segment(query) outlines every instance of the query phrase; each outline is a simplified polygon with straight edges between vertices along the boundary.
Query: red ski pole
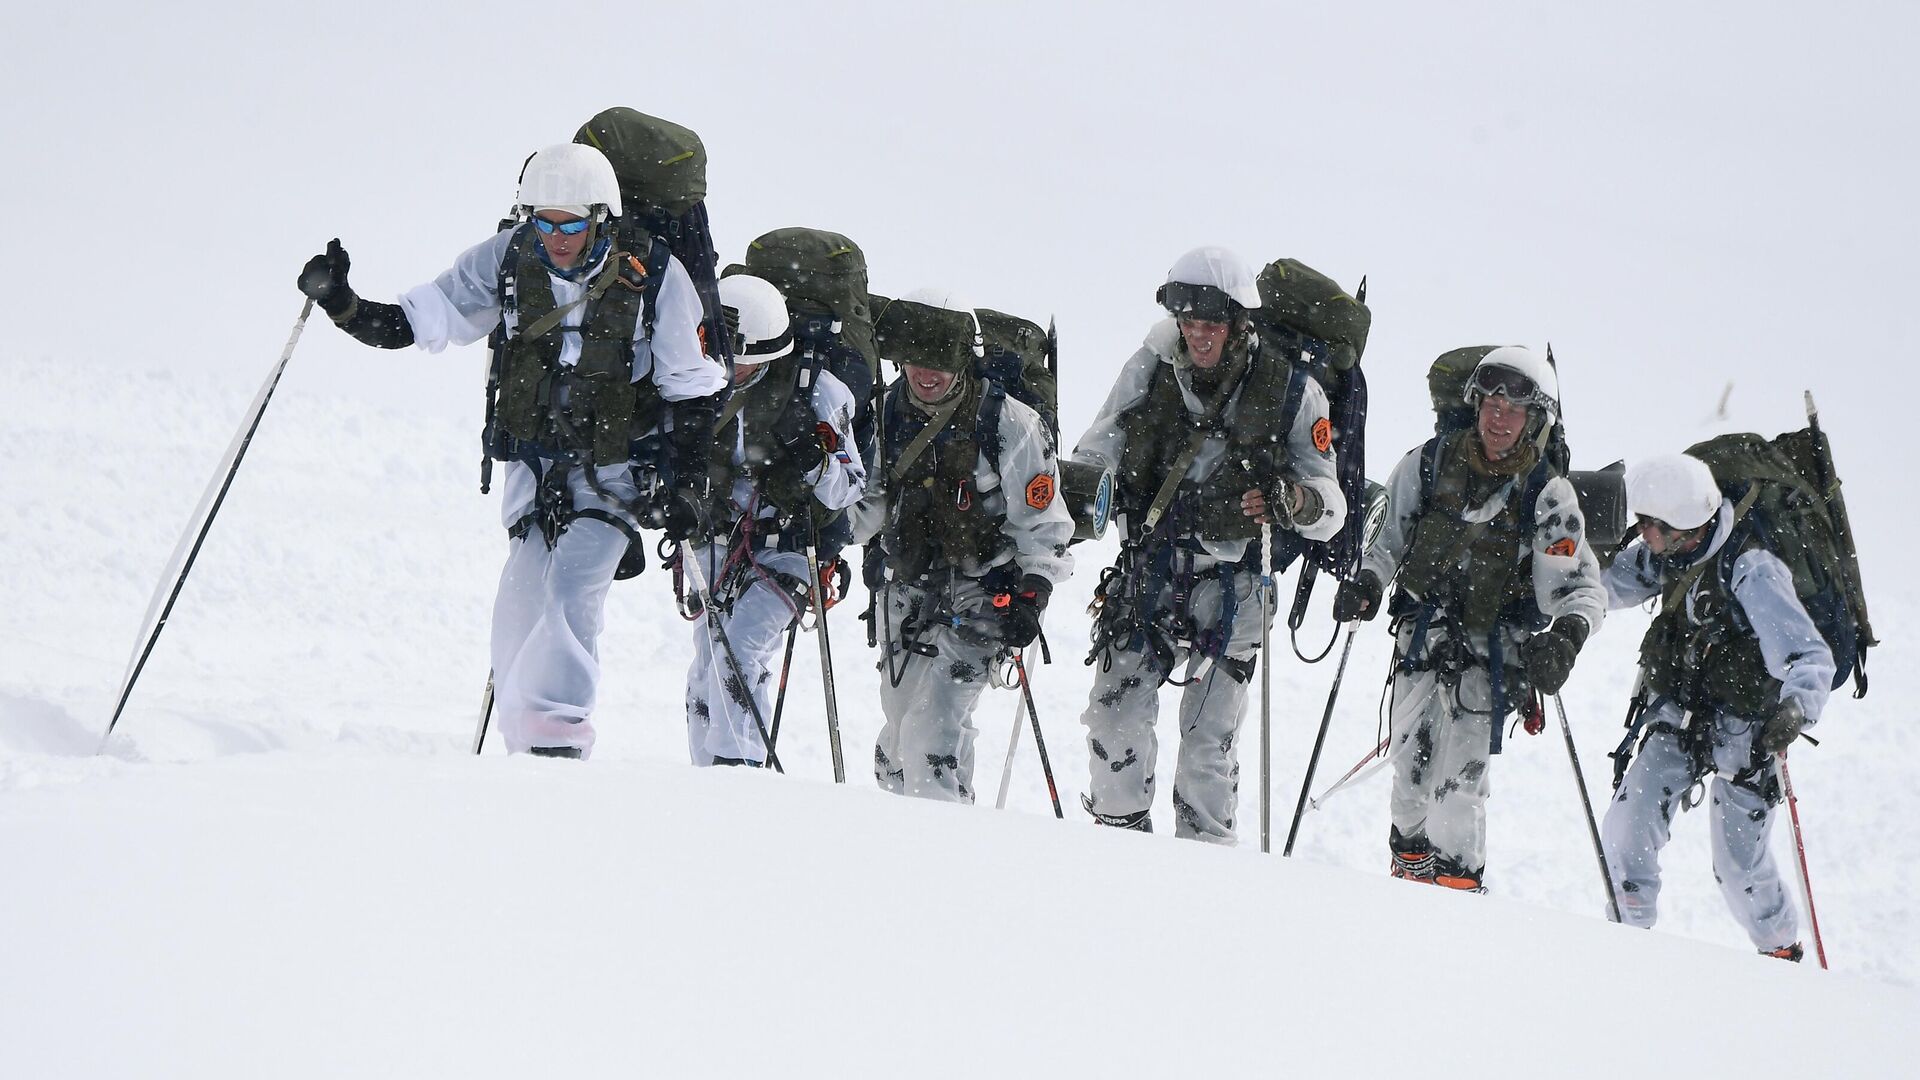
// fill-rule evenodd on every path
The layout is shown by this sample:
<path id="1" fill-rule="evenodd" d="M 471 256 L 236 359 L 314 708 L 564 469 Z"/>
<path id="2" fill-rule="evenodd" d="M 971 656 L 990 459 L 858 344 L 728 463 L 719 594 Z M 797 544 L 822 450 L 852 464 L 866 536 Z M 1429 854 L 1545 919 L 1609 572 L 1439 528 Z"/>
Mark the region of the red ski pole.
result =
<path id="1" fill-rule="evenodd" d="M 1801 824 L 1797 809 L 1797 800 L 1794 793 L 1787 764 L 1787 754 L 1783 751 L 1777 756 L 1784 792 L 1789 809 L 1800 877 L 1819 963 L 1824 971 L 1829 968 L 1812 895 Z"/>

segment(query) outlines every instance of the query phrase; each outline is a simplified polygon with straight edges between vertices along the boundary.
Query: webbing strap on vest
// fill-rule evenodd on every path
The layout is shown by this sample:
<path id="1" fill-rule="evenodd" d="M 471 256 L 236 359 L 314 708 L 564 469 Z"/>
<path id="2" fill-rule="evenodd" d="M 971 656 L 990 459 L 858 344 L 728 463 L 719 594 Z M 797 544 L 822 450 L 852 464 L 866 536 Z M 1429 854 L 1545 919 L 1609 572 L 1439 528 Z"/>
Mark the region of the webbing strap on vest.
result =
<path id="1" fill-rule="evenodd" d="M 1222 417 L 1260 358 L 1257 352 L 1239 375 L 1232 387 L 1223 388 L 1218 401 L 1204 416 L 1192 422 L 1195 428 L 1186 445 L 1169 468 L 1143 522 L 1144 531 L 1151 533 L 1166 511 L 1185 476 L 1207 439 L 1219 425 Z M 1176 375 L 1175 391 L 1184 404 L 1184 391 L 1179 387 Z"/>
<path id="2" fill-rule="evenodd" d="M 1489 755 L 1497 755 L 1502 752 L 1504 719 L 1507 712 L 1507 706 L 1503 657 L 1504 645 L 1500 627 L 1497 622 L 1488 635 L 1490 699 L 1490 738 Z"/>
<path id="3" fill-rule="evenodd" d="M 620 277 L 622 259 L 632 259 L 628 252 L 610 251 L 599 274 L 594 278 L 581 298 L 555 308 L 516 335 L 536 339 L 560 325 L 567 313 L 578 307 L 601 298 Z M 637 260 L 632 260 L 636 266 L 642 266 Z"/>
<path id="4" fill-rule="evenodd" d="M 957 390 L 952 400 L 941 407 L 928 421 L 925 427 L 903 451 L 894 466 L 891 475 L 896 482 L 904 478 L 908 470 L 918 457 L 948 425 L 959 408 L 969 395 L 963 386 Z"/>
<path id="5" fill-rule="evenodd" d="M 1418 665 L 1424 662 L 1428 634 L 1435 609 L 1433 604 L 1422 603 L 1418 610 L 1413 630 L 1406 653 L 1401 660 L 1400 671 L 1410 674 L 1420 670 Z"/>

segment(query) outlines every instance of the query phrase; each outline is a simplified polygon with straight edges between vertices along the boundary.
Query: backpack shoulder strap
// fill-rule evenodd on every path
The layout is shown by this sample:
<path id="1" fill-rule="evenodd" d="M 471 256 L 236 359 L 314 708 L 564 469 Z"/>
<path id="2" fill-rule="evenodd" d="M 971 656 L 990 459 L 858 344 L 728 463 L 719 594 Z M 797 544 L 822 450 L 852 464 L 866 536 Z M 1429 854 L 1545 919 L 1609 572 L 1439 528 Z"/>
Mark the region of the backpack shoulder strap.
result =
<path id="1" fill-rule="evenodd" d="M 1423 445 L 1419 462 L 1419 489 L 1421 509 L 1425 509 L 1431 502 L 1440 464 L 1443 439 L 1436 435 Z"/>
<path id="2" fill-rule="evenodd" d="M 1521 492 L 1520 518 L 1523 531 L 1530 533 L 1535 526 L 1538 500 L 1548 482 L 1560 474 L 1544 453 L 1529 474 Z"/>
<path id="3" fill-rule="evenodd" d="M 975 419 L 974 434 L 977 446 L 986 456 L 990 466 L 997 475 L 1000 471 L 1000 457 L 1002 448 L 1001 425 L 1004 401 L 1007 395 L 1005 387 L 996 379 L 988 379 Z"/>
<path id="4" fill-rule="evenodd" d="M 655 323 L 659 294 L 664 282 L 672 253 L 666 242 L 658 236 L 651 236 L 651 247 L 641 264 L 644 277 L 640 285 L 643 307 L 642 324 L 644 336 L 650 341 Z"/>

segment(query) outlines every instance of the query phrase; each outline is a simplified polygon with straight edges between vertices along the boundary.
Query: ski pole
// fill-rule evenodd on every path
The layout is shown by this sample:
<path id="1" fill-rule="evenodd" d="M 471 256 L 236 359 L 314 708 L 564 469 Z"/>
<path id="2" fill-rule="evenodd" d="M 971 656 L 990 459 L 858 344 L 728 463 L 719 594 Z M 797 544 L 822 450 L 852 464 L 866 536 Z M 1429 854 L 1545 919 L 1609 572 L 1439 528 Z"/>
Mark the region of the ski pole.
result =
<path id="1" fill-rule="evenodd" d="M 283 350 L 251 404 L 249 411 L 225 454 L 176 548 L 169 564 L 172 579 L 170 589 L 164 574 L 149 603 L 140 640 L 134 651 L 120 689 L 117 702 L 96 754 L 104 751 L 125 708 L 135 684 L 167 622 L 201 547 L 225 498 L 267 406 L 288 363 L 314 305 L 311 298 L 306 299 Z"/>
<path id="2" fill-rule="evenodd" d="M 1391 737 L 1387 736 L 1364 756 L 1338 780 L 1319 796 L 1308 800 L 1308 810 L 1318 810 L 1323 802 L 1355 780 L 1358 774 L 1378 757 L 1383 765 L 1386 759 L 1385 755 Z"/>
<path id="3" fill-rule="evenodd" d="M 1282 856 L 1291 856 L 1308 800 L 1311 784 L 1330 724 L 1334 708 L 1360 622 L 1356 619 L 1350 623 L 1333 683 L 1311 754 L 1286 842 Z"/>
<path id="4" fill-rule="evenodd" d="M 788 627 L 780 677 L 777 686 L 776 700 L 769 735 L 771 744 L 776 744 L 780 729 L 790 670 L 798 629 L 798 619 Z"/>
<path id="5" fill-rule="evenodd" d="M 1003 771 L 996 803 L 996 809 L 1004 809 L 1009 791 L 1014 758 L 1016 753 L 1023 720 L 1024 698 L 1016 697 L 1009 746 L 1003 766 Z"/>
<path id="6" fill-rule="evenodd" d="M 817 553 L 819 535 L 809 498 L 807 513 L 808 539 L 806 551 L 811 599 L 816 615 L 816 629 L 818 637 L 827 722 L 834 778 L 837 784 L 845 784 L 845 772 L 838 723 L 837 698 L 828 627 L 828 612 Z"/>
<path id="7" fill-rule="evenodd" d="M 1797 800 L 1794 793 L 1787 764 L 1787 754 L 1783 750 L 1778 756 L 1784 794 L 1789 807 L 1791 824 L 1795 845 L 1800 879 L 1816 949 L 1816 955 L 1822 969 L 1828 970 L 1828 962 L 1814 904 L 1805 852 L 1802 828 L 1797 809 Z"/>
<path id="8" fill-rule="evenodd" d="M 719 612 L 713 602 L 706 576 L 701 570 L 690 546 L 682 540 L 680 555 L 682 562 L 689 570 L 688 577 L 692 583 L 717 651 L 723 656 L 730 672 L 740 689 L 740 695 L 749 711 L 766 752 L 766 763 L 778 773 L 784 774 L 753 691 L 752 683 L 747 679 L 727 636 Z"/>
<path id="9" fill-rule="evenodd" d="M 1064 817 L 1038 717 L 1021 651 L 1016 650 L 1013 654 L 1014 665 L 1019 676 L 1023 699 L 1028 712 L 1047 787 L 1057 820 Z"/>
<path id="10" fill-rule="evenodd" d="M 1618 923 L 1623 921 L 1614 884 L 1605 854 L 1588 790 L 1580 764 L 1562 696 L 1556 692 L 1553 696 L 1559 721 L 1569 754 L 1570 763 L 1577 783 L 1588 827 L 1606 890 L 1611 921 Z"/>
<path id="11" fill-rule="evenodd" d="M 488 730 L 495 696 L 493 673 L 490 669 L 486 682 L 473 745 L 473 754 L 477 756 L 481 753 Z"/>
<path id="12" fill-rule="evenodd" d="M 1259 663 L 1261 674 L 1261 757 L 1260 761 L 1261 807 L 1261 850 L 1263 854 L 1270 853 L 1271 814 L 1271 703 L 1272 693 L 1270 633 L 1275 604 L 1272 550 L 1272 530 L 1270 522 L 1261 525 L 1262 562 L 1261 586 L 1262 620 Z"/>

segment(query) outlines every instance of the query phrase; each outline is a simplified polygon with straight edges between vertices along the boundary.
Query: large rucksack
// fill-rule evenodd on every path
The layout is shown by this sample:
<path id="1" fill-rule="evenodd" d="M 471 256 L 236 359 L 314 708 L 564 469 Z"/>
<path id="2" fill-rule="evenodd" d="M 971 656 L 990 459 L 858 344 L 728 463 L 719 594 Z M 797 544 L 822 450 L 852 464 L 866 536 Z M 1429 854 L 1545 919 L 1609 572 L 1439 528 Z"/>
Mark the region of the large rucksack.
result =
<path id="1" fill-rule="evenodd" d="M 1057 445 L 1059 440 L 1057 372 L 1057 336 L 1051 328 L 1043 330 L 1037 323 L 1017 316 L 985 308 L 976 310 L 986 353 L 982 366 L 984 374 L 1000 383 L 1010 395 L 1034 408 L 1041 417 Z"/>
<path id="2" fill-rule="evenodd" d="M 1865 653 L 1876 642 L 1870 625 L 1851 532 L 1825 437 L 1816 424 L 1769 440 L 1753 432 L 1722 435 L 1687 448 L 1686 453 L 1707 463 L 1724 496 L 1746 507 L 1735 533 L 1747 532 L 1788 566 L 1800 601 L 1832 651 L 1835 663 L 1834 690 L 1853 677 L 1856 698 L 1866 694 Z M 1730 554 L 1741 546 L 1731 537 L 1726 546 Z M 1733 559 L 1722 559 L 1725 573 L 1730 573 Z"/>
<path id="3" fill-rule="evenodd" d="M 783 293 L 791 312 L 796 340 L 813 362 L 830 370 L 851 392 L 856 404 L 855 435 L 864 456 L 872 454 L 872 393 L 876 363 L 873 329 L 873 305 L 867 289 L 868 271 L 863 251 L 848 237 L 831 231 L 799 227 L 775 229 L 749 242 L 743 262 L 725 267 L 722 277 L 744 272 L 771 282 Z"/>
<path id="4" fill-rule="evenodd" d="M 1369 500 L 1365 472 L 1366 382 L 1360 366 L 1372 320 L 1365 302 L 1365 281 L 1352 296 L 1332 279 L 1296 260 L 1279 258 L 1262 269 L 1256 280 L 1261 304 L 1254 317 L 1264 352 L 1306 367 L 1326 393 L 1336 455 L 1336 473 L 1347 504 L 1346 522 L 1329 542 L 1304 541 L 1303 556 L 1308 565 L 1346 580 L 1354 577 L 1362 551 Z M 1301 593 L 1310 592 L 1312 578 L 1303 571 Z M 1305 595 L 1296 595 L 1295 611 L 1304 609 Z"/>
<path id="5" fill-rule="evenodd" d="M 705 205 L 707 154 L 698 134 L 685 127 L 623 106 L 603 110 L 580 127 L 573 141 L 600 149 L 611 162 L 620 189 L 622 208 L 617 241 L 629 250 L 639 251 L 646 236 L 660 237 L 689 274 L 703 307 L 702 344 L 707 354 L 725 362 L 731 362 L 731 343 L 722 318 L 717 289 L 717 260 Z"/>
<path id="6" fill-rule="evenodd" d="M 992 382 L 1007 394 L 1034 409 L 1057 444 L 1058 438 L 1057 375 L 1057 338 L 1052 330 L 1042 330 L 1038 324 L 1021 317 L 989 309 L 973 309 L 981 334 L 984 355 L 976 365 L 976 373 Z M 875 294 L 872 298 L 876 318 L 891 302 L 889 298 Z"/>
<path id="7" fill-rule="evenodd" d="M 1585 519 L 1584 536 L 1603 564 L 1628 538 L 1629 525 L 1625 487 L 1625 463 L 1619 460 L 1600 470 L 1571 470 L 1570 451 L 1563 424 L 1557 419 L 1549 433 L 1545 453 L 1546 460 L 1573 485 Z M 1435 417 L 1435 435 L 1442 438 L 1475 425 L 1476 415 L 1464 396 L 1475 367 L 1496 345 L 1459 347 L 1441 354 L 1429 368 L 1427 379 Z M 1553 361 L 1550 348 L 1547 355 L 1550 365 Z"/>

